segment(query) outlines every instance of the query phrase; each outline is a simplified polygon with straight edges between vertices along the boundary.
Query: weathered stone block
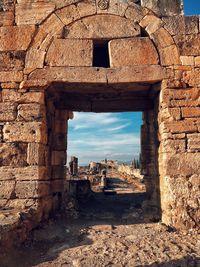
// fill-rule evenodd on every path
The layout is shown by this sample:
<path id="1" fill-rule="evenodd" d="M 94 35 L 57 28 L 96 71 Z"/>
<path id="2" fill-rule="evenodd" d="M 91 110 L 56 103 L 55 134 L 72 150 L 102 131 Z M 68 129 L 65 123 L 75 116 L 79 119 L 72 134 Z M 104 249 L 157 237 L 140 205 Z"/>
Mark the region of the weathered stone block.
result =
<path id="1" fill-rule="evenodd" d="M 41 49 L 42 51 L 46 51 L 54 35 L 62 37 L 61 36 L 63 29 L 64 25 L 58 17 L 54 14 L 52 14 L 49 18 L 45 20 L 45 21 L 39 28 L 39 30 L 33 41 L 32 45 L 32 49 Z M 35 59 L 28 59 L 31 61 Z M 34 57 L 34 54 L 33 55 Z"/>
<path id="2" fill-rule="evenodd" d="M 166 153 L 170 152 L 171 153 L 176 153 L 185 152 L 186 146 L 186 140 L 172 140 L 168 139 L 170 140 L 164 140 L 161 144 L 162 148 L 162 152 Z"/>
<path id="3" fill-rule="evenodd" d="M 142 7 L 137 4 L 131 3 L 131 5 L 129 5 L 125 12 L 125 17 L 128 19 L 132 20 L 136 22 L 140 22 L 144 16 L 148 13 L 148 10 L 146 9 L 140 8 Z M 117 2 L 119 2 L 118 0 Z"/>
<path id="4" fill-rule="evenodd" d="M 24 66 L 25 57 L 25 53 L 23 52 L 0 52 L 0 71 L 20 70 L 23 70 Z"/>
<path id="5" fill-rule="evenodd" d="M 26 73 L 29 73 L 35 69 L 39 68 L 43 68 L 44 64 L 45 54 L 46 56 L 46 51 L 41 50 L 32 48 L 33 49 L 28 50 L 27 55 L 26 53 L 25 65 L 26 69 L 25 70 Z"/>
<path id="6" fill-rule="evenodd" d="M 121 17 L 109 15 L 95 15 L 97 16 L 88 17 L 78 21 L 69 26 L 68 30 L 65 36 L 66 38 L 89 39 L 109 39 L 118 38 L 139 36 L 140 34 L 140 28 L 137 24 L 133 23 L 133 22 Z"/>
<path id="7" fill-rule="evenodd" d="M 40 198 L 46 196 L 50 194 L 50 186 L 49 182 L 35 181 L 17 181 L 15 191 L 16 197 L 23 199 L 28 198 Z"/>
<path id="8" fill-rule="evenodd" d="M 75 21 L 84 16 L 94 15 L 96 12 L 96 6 L 94 2 L 92 4 L 92 1 L 87 1 L 84 3 L 80 3 L 77 5 L 70 5 L 60 10 L 56 11 L 56 14 L 65 25 L 67 25 Z"/>
<path id="9" fill-rule="evenodd" d="M 52 66 L 92 66 L 93 56 L 93 42 L 90 40 L 80 40 L 60 39 L 54 39 L 48 51 L 46 59 L 46 64 Z"/>
<path id="10" fill-rule="evenodd" d="M 200 64 L 200 56 L 196 56 L 198 57 L 195 57 L 195 66 L 198 66 L 199 68 Z"/>
<path id="11" fill-rule="evenodd" d="M 173 176 L 182 176 L 180 175 L 186 176 L 190 176 L 194 174 L 200 174 L 200 154 L 198 153 L 182 153 L 180 154 L 176 154 L 172 156 L 169 156 L 166 163 L 166 175 Z"/>
<path id="12" fill-rule="evenodd" d="M 113 40 L 109 42 L 110 63 L 111 67 L 127 66 L 134 65 L 146 65 L 150 64 L 151 65 L 158 64 L 159 60 L 157 52 L 153 44 L 149 38 L 131 38 L 127 39 L 123 39 Z"/>
<path id="13" fill-rule="evenodd" d="M 10 103 L 0 103 L 0 121 L 12 121 L 16 119 L 16 108 L 17 110 L 16 104 Z"/>
<path id="14" fill-rule="evenodd" d="M 26 166 L 18 168 L 10 166 L 3 166 L 5 167 L 0 167 L 0 180 L 12 180 L 12 179 L 21 181 L 38 180 L 47 180 L 51 177 L 49 177 L 47 172 L 47 168 L 43 166 L 30 166 L 26 167 Z"/>
<path id="15" fill-rule="evenodd" d="M 21 71 L 3 71 L 1 72 L 0 73 L 0 82 L 21 82 L 23 79 L 23 72 Z"/>
<path id="16" fill-rule="evenodd" d="M 141 0 L 141 5 L 148 8 L 158 15 L 159 16 L 171 16 L 183 14 L 183 4 L 182 0 Z"/>
<path id="17" fill-rule="evenodd" d="M 177 65 L 181 64 L 179 52 L 176 46 L 175 45 L 171 45 L 171 46 L 166 47 L 159 51 L 160 53 L 161 65 L 166 66 L 173 65 Z"/>
<path id="18" fill-rule="evenodd" d="M 164 128 L 165 128 L 164 132 L 169 131 L 167 132 L 178 133 L 192 133 L 197 131 L 197 127 L 193 121 L 189 120 L 183 120 L 185 121 L 169 122 L 164 122 Z"/>
<path id="19" fill-rule="evenodd" d="M 28 47 L 31 41 L 35 30 L 35 26 L 30 26 L 26 25 L 28 26 L 14 26 L 0 27 L 0 34 L 1 38 L 0 47 L 0 51 L 5 51 L 26 50 Z"/>
<path id="20" fill-rule="evenodd" d="M 139 82 L 153 82 L 160 81 L 165 78 L 166 74 L 165 73 L 161 67 L 157 65 L 153 65 L 149 66 L 142 65 L 140 66 L 129 66 L 121 68 L 114 68 L 107 71 L 107 76 L 108 84 L 124 83 Z"/>
<path id="21" fill-rule="evenodd" d="M 29 75 L 29 79 L 32 80 L 41 80 L 39 79 L 50 81 L 66 81 L 69 83 L 80 83 L 89 83 L 87 84 L 94 83 L 102 83 L 106 84 L 107 82 L 105 69 L 94 68 L 88 67 L 52 67 L 50 68 L 44 68 L 40 70 L 40 69 L 34 71 Z"/>
<path id="22" fill-rule="evenodd" d="M 54 10 L 55 6 L 55 4 L 51 2 L 39 2 L 23 3 L 24 2 L 16 4 L 15 9 L 15 21 L 17 25 L 24 24 L 39 24 Z"/>
<path id="23" fill-rule="evenodd" d="M 15 181 L 0 181 L 0 189 L 1 187 L 0 194 L 0 199 L 9 199 L 14 195 L 15 189 Z"/>
<path id="24" fill-rule="evenodd" d="M 194 57 L 192 56 L 181 56 L 180 59 L 183 65 L 193 66 L 194 64 Z"/>
<path id="25" fill-rule="evenodd" d="M 140 21 L 139 25 L 143 28 L 145 28 L 149 35 L 153 34 L 154 33 L 159 29 L 162 27 L 163 23 L 163 21 L 157 17 L 153 15 L 147 15 Z"/>
<path id="26" fill-rule="evenodd" d="M 163 17 L 162 19 L 165 23 L 165 28 L 171 35 L 192 34 L 198 33 L 198 16 L 173 16 L 171 17 Z"/>
<path id="27" fill-rule="evenodd" d="M 183 107 L 182 109 L 181 107 L 182 113 L 182 117 L 187 118 L 199 117 L 200 119 L 200 108 L 198 107 Z"/>
<path id="28" fill-rule="evenodd" d="M 170 106 L 173 107 L 198 107 L 200 103 L 200 100 L 193 100 L 195 101 L 191 100 L 173 100 L 170 102 Z"/>
<path id="29" fill-rule="evenodd" d="M 188 141 L 188 148 L 189 150 L 200 151 L 200 133 L 196 133 L 198 134 L 189 134 L 187 135 Z"/>
<path id="30" fill-rule="evenodd" d="M 45 107 L 42 105 L 34 103 L 35 104 L 22 104 L 18 105 L 17 111 L 18 109 L 18 114 L 17 119 L 20 121 L 41 121 L 45 120 L 46 116 L 45 111 Z"/>
<path id="31" fill-rule="evenodd" d="M 2 98 L 3 102 L 8 102 L 25 103 L 35 103 L 44 104 L 45 100 L 44 99 L 44 92 L 32 92 L 34 91 L 26 92 L 21 92 L 14 90 L 9 90 L 5 89 L 3 90 L 2 91 Z"/>
<path id="32" fill-rule="evenodd" d="M 27 157 L 27 163 L 30 165 L 37 165 L 42 166 L 47 165 L 48 155 L 48 150 L 47 146 L 43 145 L 44 144 L 34 143 L 30 143 L 28 144 Z"/>
<path id="33" fill-rule="evenodd" d="M 1 154 L 0 161 L 0 166 L 26 166 L 27 164 L 26 160 L 27 148 L 27 144 L 19 143 L 1 143 L 0 146 L 0 156 Z"/>
<path id="34" fill-rule="evenodd" d="M 174 37 L 174 39 L 176 43 L 180 50 L 180 54 L 184 56 L 199 56 L 200 38 L 200 34 L 191 34 L 189 35 L 178 35 Z"/>
<path id="35" fill-rule="evenodd" d="M 10 11 L 5 11 L 7 12 L 3 11 L 5 12 L 0 12 L 0 27 L 5 26 L 12 26 L 14 22 L 14 13 Z"/>
<path id="36" fill-rule="evenodd" d="M 161 27 L 161 28 L 156 31 L 156 32 L 151 34 L 151 36 L 154 42 L 158 48 L 158 49 L 168 47 L 174 44 L 173 38 L 171 36 L 165 29 Z"/>
<path id="37" fill-rule="evenodd" d="M 3 132 L 4 140 L 8 142 L 37 142 L 45 144 L 47 143 L 47 131 L 46 126 L 44 123 L 38 122 L 24 122 L 26 123 L 20 122 L 15 122 L 17 123 L 8 124 L 4 125 L 3 130 Z"/>

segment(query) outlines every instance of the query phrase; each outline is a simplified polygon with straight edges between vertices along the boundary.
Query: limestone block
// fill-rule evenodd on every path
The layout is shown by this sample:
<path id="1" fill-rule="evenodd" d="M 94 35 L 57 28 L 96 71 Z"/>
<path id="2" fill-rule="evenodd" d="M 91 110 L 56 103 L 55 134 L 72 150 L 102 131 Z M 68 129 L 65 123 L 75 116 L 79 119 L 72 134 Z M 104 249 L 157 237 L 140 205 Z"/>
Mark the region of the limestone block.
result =
<path id="1" fill-rule="evenodd" d="M 46 144 L 47 142 L 47 131 L 46 126 L 44 123 L 38 122 L 17 122 L 15 123 L 11 123 L 4 125 L 3 129 L 4 141 L 11 142 L 34 142 Z"/>
<path id="2" fill-rule="evenodd" d="M 10 103 L 1 103 L 0 101 L 0 121 L 12 121 L 16 119 L 16 104 Z"/>
<path id="3" fill-rule="evenodd" d="M 47 67 L 40 70 L 36 70 L 32 72 L 29 76 L 29 80 L 41 80 L 39 79 L 50 81 L 65 81 L 69 83 L 74 83 L 72 82 L 79 83 L 102 83 L 107 84 L 105 69 L 94 68 L 88 67 L 50 67 L 52 68 Z"/>
<path id="4" fill-rule="evenodd" d="M 0 143 L 0 156 L 1 154 L 0 161 L 0 166 L 26 166 L 27 164 L 26 160 L 27 148 L 27 144 L 19 143 Z"/>
<path id="5" fill-rule="evenodd" d="M 132 20 L 136 22 L 140 22 L 143 18 L 146 14 L 147 16 L 148 10 L 146 9 L 141 8 L 138 4 L 136 4 L 130 3 L 132 4 L 130 5 L 129 5 L 125 12 L 125 17 L 128 19 Z"/>
<path id="6" fill-rule="evenodd" d="M 24 66 L 25 56 L 25 52 L 21 52 L 19 51 L 17 52 L 0 52 L 0 71 L 20 70 L 23 70 Z"/>
<path id="7" fill-rule="evenodd" d="M 10 26 L 0 27 L 0 37 L 1 35 L 0 42 L 0 51 L 10 51 L 21 50 L 19 51 L 25 50 L 27 49 L 31 41 L 35 31 L 35 26 L 31 26 L 28 25 L 24 26 Z"/>
<path id="8" fill-rule="evenodd" d="M 146 65 L 151 64 L 149 65 L 158 64 L 159 60 L 157 52 L 153 44 L 149 38 L 129 38 L 127 39 L 119 39 L 110 41 L 109 44 L 110 63 L 111 67 L 127 66 L 136 65 Z"/>
<path id="9" fill-rule="evenodd" d="M 117 38 L 130 37 L 139 36 L 140 34 L 140 28 L 138 24 L 134 23 L 131 21 L 121 17 L 112 15 L 96 15 L 91 17 L 87 17 L 72 24 L 72 25 L 68 27 L 68 31 L 65 35 L 66 38 L 89 39 L 110 39 Z"/>
<path id="10" fill-rule="evenodd" d="M 0 199 L 10 199 L 14 193 L 15 187 L 15 181 L 13 180 L 9 181 L 0 181 L 0 189 L 1 187 L 0 194 Z"/>
<path id="11" fill-rule="evenodd" d="M 0 12 L 0 27 L 5 26 L 12 26 L 14 22 L 14 16 L 13 12 L 9 11 L 5 11 L 7 12 Z"/>
<path id="12" fill-rule="evenodd" d="M 40 49 L 44 51 L 46 51 L 54 35 L 55 36 L 61 36 L 63 29 L 64 25 L 58 17 L 54 14 L 52 14 L 39 28 L 39 30 L 33 41 L 32 45 L 32 49 Z M 35 59 L 33 58 L 32 60 L 31 58 L 29 60 L 31 61 Z M 34 58 L 34 53 L 33 56 Z"/>
<path id="13" fill-rule="evenodd" d="M 66 163 L 66 151 L 52 151 L 51 154 L 52 152 L 51 157 L 51 164 L 54 165 L 65 165 Z"/>
<path id="14" fill-rule="evenodd" d="M 44 105 L 42 105 L 34 103 L 35 104 L 21 104 L 17 106 L 18 113 L 17 120 L 22 121 L 41 121 L 45 119 L 46 118 L 45 109 Z"/>
<path id="15" fill-rule="evenodd" d="M 165 23 L 165 28 L 171 35 L 192 34 L 198 33 L 198 16 L 174 16 L 172 17 L 163 17 L 162 19 Z"/>
<path id="16" fill-rule="evenodd" d="M 150 36 L 152 34 L 162 27 L 163 23 L 163 21 L 157 17 L 153 15 L 146 15 L 140 22 L 139 24 L 143 29 L 144 27 Z"/>
<path id="17" fill-rule="evenodd" d="M 11 166 L 3 166 L 5 167 L 0 167 L 0 180 L 11 180 L 13 179 L 21 181 L 38 180 L 48 180 L 49 178 L 48 174 L 47 173 L 47 168 L 42 166 L 32 166 L 17 168 L 16 167 L 14 168 Z"/>
<path id="18" fill-rule="evenodd" d="M 188 143 L 188 148 L 189 150 L 193 150 L 196 151 L 194 150 L 200 151 L 200 133 L 196 134 L 189 134 L 187 135 Z"/>
<path id="19" fill-rule="evenodd" d="M 199 56 L 200 38 L 200 34 L 191 34 L 189 35 L 178 35 L 174 37 L 174 39 L 176 43 L 180 50 L 180 54 L 183 56 Z"/>
<path id="20" fill-rule="evenodd" d="M 181 56 L 180 59 L 182 63 L 182 65 L 193 66 L 194 64 L 194 57 L 192 56 Z"/>
<path id="21" fill-rule="evenodd" d="M 183 1 L 181 0 L 141 0 L 141 5 L 151 10 L 159 16 L 171 16 L 183 14 Z"/>
<path id="22" fill-rule="evenodd" d="M 97 10 L 95 1 L 93 0 L 87 0 L 85 1 L 81 1 L 78 3 L 77 4 L 77 11 L 79 14 L 80 18 L 83 17 L 90 16 L 96 14 Z"/>
<path id="23" fill-rule="evenodd" d="M 23 79 L 23 72 L 21 71 L 1 71 L 0 74 L 0 82 L 21 82 Z"/>
<path id="24" fill-rule="evenodd" d="M 13 90 L 6 89 L 2 90 L 2 98 L 3 102 L 14 102 L 22 104 L 23 103 L 33 103 L 44 104 L 45 101 L 44 96 L 44 92 L 34 92 L 32 91 L 28 92 L 24 92 L 24 93 L 14 90 Z"/>
<path id="25" fill-rule="evenodd" d="M 60 19 L 63 23 L 63 24 L 67 25 L 81 18 L 82 17 L 90 16 L 96 14 L 96 5 L 94 1 L 83 1 L 85 2 L 81 2 L 76 5 L 70 5 L 60 10 L 56 11 L 56 14 Z"/>
<path id="26" fill-rule="evenodd" d="M 184 118 L 188 118 L 199 117 L 200 119 L 200 108 L 198 107 L 185 107 L 181 108 L 182 113 L 182 117 Z"/>
<path id="27" fill-rule="evenodd" d="M 186 146 L 186 140 L 173 140 L 167 139 L 169 140 L 164 140 L 161 144 L 162 148 L 162 152 L 164 153 L 168 153 L 168 152 L 172 153 L 176 153 L 185 152 Z"/>
<path id="28" fill-rule="evenodd" d="M 30 143 L 28 144 L 27 157 L 27 163 L 30 165 L 36 165 L 43 166 L 49 164 L 47 163 L 48 157 L 48 147 L 42 144 L 36 143 Z"/>
<path id="29" fill-rule="evenodd" d="M 161 65 L 166 66 L 173 65 L 177 65 L 181 64 L 179 52 L 176 46 L 177 45 L 172 45 L 167 47 L 166 47 L 162 49 L 159 51 L 160 55 Z"/>
<path id="30" fill-rule="evenodd" d="M 46 59 L 46 64 L 52 66 L 92 66 L 93 56 L 93 42 L 90 40 L 80 40 L 60 39 L 54 39 L 48 51 Z"/>
<path id="31" fill-rule="evenodd" d="M 126 9 L 127 11 L 128 5 L 129 7 L 128 1 L 118 0 L 110 0 L 108 5 L 106 9 L 101 8 L 101 5 L 97 3 L 97 14 L 112 14 L 122 16 L 124 16 Z"/>
<path id="32" fill-rule="evenodd" d="M 16 184 L 15 192 L 16 196 L 17 197 L 21 199 L 30 198 L 40 198 L 46 196 L 50 194 L 50 186 L 49 182 L 37 181 L 18 181 Z"/>
<path id="33" fill-rule="evenodd" d="M 165 128 L 164 132 L 169 131 L 167 132 L 178 133 L 192 133 L 197 131 L 197 127 L 193 121 L 189 120 L 182 120 L 184 121 L 170 122 L 164 122 L 164 126 Z"/>
<path id="34" fill-rule="evenodd" d="M 27 53 L 26 55 L 25 64 L 26 69 L 25 70 L 26 73 L 29 73 L 35 69 L 39 68 L 43 68 L 44 64 L 44 60 L 46 53 L 45 51 L 37 49 L 31 48 Z"/>
<path id="35" fill-rule="evenodd" d="M 162 48 L 169 47 L 169 46 L 174 44 L 174 41 L 170 34 L 163 28 L 161 26 L 161 28 L 156 31 L 156 32 L 151 34 L 151 37 L 156 45 L 157 45 L 158 48 Z"/>
<path id="36" fill-rule="evenodd" d="M 80 2 L 80 0 L 52 0 L 53 4 L 54 2 L 56 6 L 56 9 L 62 8 L 62 7 L 77 3 L 78 2 Z"/>
<path id="37" fill-rule="evenodd" d="M 19 83 L 15 82 L 4 82 L 6 83 L 1 83 L 1 88 L 4 89 L 18 89 L 19 87 Z"/>
<path id="38" fill-rule="evenodd" d="M 200 100 L 193 100 L 195 101 L 191 100 L 173 100 L 170 102 L 170 106 L 173 107 L 198 107 L 200 104 Z"/>
<path id="39" fill-rule="evenodd" d="M 180 108 L 169 108 L 169 113 L 173 118 L 175 120 L 180 120 L 181 118 L 181 112 Z"/>
<path id="40" fill-rule="evenodd" d="M 164 79 L 166 75 L 162 68 L 160 66 L 156 65 L 146 66 L 147 65 L 139 66 L 131 66 L 133 67 L 127 66 L 128 67 L 118 68 L 108 69 L 107 74 L 108 85 L 109 84 L 113 84 L 120 83 L 126 82 L 124 83 L 145 82 L 153 82 L 160 81 Z"/>
<path id="41" fill-rule="evenodd" d="M 200 64 L 200 56 L 196 56 L 198 57 L 195 57 L 195 66 L 198 66 L 199 68 Z"/>
<path id="42" fill-rule="evenodd" d="M 40 24 L 55 8 L 55 4 L 51 2 L 32 2 L 30 3 L 20 3 L 16 4 L 15 9 L 15 21 L 17 25 L 26 24 Z"/>
<path id="43" fill-rule="evenodd" d="M 182 176 L 180 175 L 186 176 L 190 176 L 194 174 L 200 174 L 200 154 L 198 153 L 183 153 L 179 154 L 175 154 L 171 156 L 170 155 L 166 161 L 166 175 L 176 176 Z"/>

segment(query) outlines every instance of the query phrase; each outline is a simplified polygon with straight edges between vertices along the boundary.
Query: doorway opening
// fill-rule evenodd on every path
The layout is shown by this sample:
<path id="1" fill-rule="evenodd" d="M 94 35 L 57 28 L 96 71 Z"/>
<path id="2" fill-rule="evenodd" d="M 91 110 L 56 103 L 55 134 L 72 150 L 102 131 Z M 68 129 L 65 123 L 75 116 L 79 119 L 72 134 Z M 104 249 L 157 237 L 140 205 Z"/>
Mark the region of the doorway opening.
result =
<path id="1" fill-rule="evenodd" d="M 148 84 L 122 84 L 116 85 L 110 88 L 96 84 L 92 86 L 87 84 L 79 84 L 73 85 L 73 92 L 70 84 L 57 83 L 48 89 L 47 101 L 50 111 L 48 117 L 49 140 L 53 158 L 51 162 L 52 176 L 53 182 L 52 186 L 56 196 L 66 189 L 62 195 L 62 199 L 66 199 L 65 204 L 69 206 L 67 209 L 71 209 L 70 203 L 75 203 L 74 205 L 79 214 L 93 219 L 101 217 L 104 218 L 111 216 L 132 222 L 132 218 L 137 223 L 141 222 L 143 215 L 143 206 L 152 213 L 152 205 L 156 214 L 156 218 L 160 219 L 160 191 L 158 165 L 158 150 L 159 146 L 158 137 L 158 125 L 157 121 L 159 93 L 157 89 L 153 91 L 153 86 Z M 110 140 L 105 140 L 110 133 L 119 131 L 127 130 L 129 121 L 123 120 L 123 116 L 130 116 L 132 125 L 132 129 L 129 133 L 129 135 L 112 135 Z M 137 129 L 137 153 L 134 155 L 134 150 L 128 142 L 130 138 L 134 143 L 134 130 Z M 101 134 L 101 138 L 97 141 L 97 134 L 90 130 L 96 127 L 98 134 Z M 137 172 L 140 177 L 134 180 L 131 171 Z M 60 184 L 60 181 L 63 181 L 60 188 L 56 186 L 56 182 Z M 129 152 L 129 158 L 125 157 L 124 152 Z M 139 120 L 135 119 L 133 114 L 138 114 Z M 67 153 L 68 158 L 67 165 L 64 159 Z M 118 151 L 111 150 L 118 145 Z M 101 178 L 105 176 L 107 184 L 104 185 L 104 179 Z M 74 127 L 74 132 L 71 132 L 71 127 Z M 73 145 L 76 145 L 73 150 Z M 137 125 L 134 124 L 138 121 Z"/>

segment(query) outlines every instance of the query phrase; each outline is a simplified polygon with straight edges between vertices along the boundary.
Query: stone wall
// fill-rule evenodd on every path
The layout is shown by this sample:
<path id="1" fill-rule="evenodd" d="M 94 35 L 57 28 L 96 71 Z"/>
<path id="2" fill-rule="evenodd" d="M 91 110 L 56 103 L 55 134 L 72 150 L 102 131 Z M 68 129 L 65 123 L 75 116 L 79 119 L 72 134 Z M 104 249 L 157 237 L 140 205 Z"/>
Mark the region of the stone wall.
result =
<path id="1" fill-rule="evenodd" d="M 0 205 L 3 209 L 36 210 L 38 222 L 60 206 L 64 188 L 66 145 L 67 120 L 70 116 L 67 110 L 93 111 L 144 111 L 144 123 L 142 130 L 143 169 L 150 203 L 161 208 L 163 222 L 181 229 L 186 228 L 197 227 L 199 215 L 200 125 L 200 33 L 198 16 L 183 16 L 182 1 L 144 0 L 140 1 L 104 0 L 96 1 L 58 0 L 46 1 L 11 1 L 2 0 L 0 4 L 0 160 Z M 93 65 L 93 55 L 94 44 L 108 41 L 110 68 L 100 68 Z"/>

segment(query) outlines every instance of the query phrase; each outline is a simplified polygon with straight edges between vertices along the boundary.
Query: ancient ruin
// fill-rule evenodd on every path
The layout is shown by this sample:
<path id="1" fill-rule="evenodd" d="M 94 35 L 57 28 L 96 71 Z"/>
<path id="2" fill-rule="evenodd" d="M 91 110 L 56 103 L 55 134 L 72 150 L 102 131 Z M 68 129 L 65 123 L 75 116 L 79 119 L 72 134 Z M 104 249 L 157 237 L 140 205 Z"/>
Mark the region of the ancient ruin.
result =
<path id="1" fill-rule="evenodd" d="M 181 0 L 109 0 L 45 0 L 27 1 L 1 0 L 0 6 L 0 162 L 0 244 L 14 244 L 24 241 L 32 229 L 66 204 L 69 194 L 69 182 L 66 178 L 67 123 L 73 116 L 73 111 L 108 112 L 143 111 L 143 123 L 141 131 L 142 169 L 148 197 L 143 205 L 146 210 L 155 210 L 163 223 L 179 230 L 198 229 L 200 214 L 199 205 L 200 173 L 200 29 L 198 16 L 186 17 L 183 13 L 183 4 Z"/>

